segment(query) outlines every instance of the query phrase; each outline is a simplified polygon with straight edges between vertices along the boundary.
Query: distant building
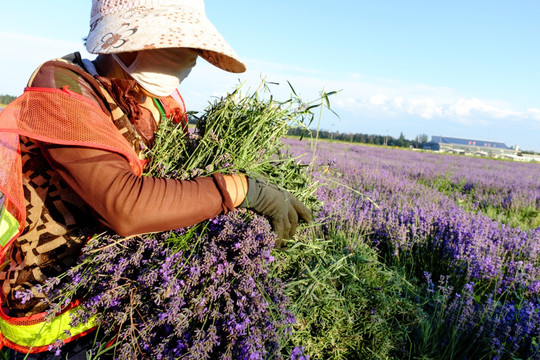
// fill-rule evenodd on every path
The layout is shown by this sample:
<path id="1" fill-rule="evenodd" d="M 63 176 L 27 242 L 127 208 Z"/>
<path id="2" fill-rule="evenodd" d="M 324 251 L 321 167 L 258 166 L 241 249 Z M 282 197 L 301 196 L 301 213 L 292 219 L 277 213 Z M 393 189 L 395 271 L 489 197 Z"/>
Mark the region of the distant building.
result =
<path id="1" fill-rule="evenodd" d="M 423 147 L 426 150 L 437 151 L 460 154 L 482 156 L 509 158 L 517 157 L 520 155 L 518 148 L 512 149 L 502 142 L 494 141 L 459 138 L 439 136 L 432 136 L 431 142 L 425 143 Z"/>

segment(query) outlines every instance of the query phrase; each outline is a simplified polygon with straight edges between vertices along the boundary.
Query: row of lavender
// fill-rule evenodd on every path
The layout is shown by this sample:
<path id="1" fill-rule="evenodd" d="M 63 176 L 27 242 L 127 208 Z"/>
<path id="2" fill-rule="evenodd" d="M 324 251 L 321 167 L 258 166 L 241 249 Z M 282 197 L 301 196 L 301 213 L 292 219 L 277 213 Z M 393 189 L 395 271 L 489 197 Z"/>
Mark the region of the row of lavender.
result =
<path id="1" fill-rule="evenodd" d="M 445 329 L 437 340 L 453 349 L 464 347 L 457 344 L 464 341 L 482 343 L 493 356 L 520 356 L 528 358 L 538 357 L 540 324 L 540 227 L 525 230 L 503 224 L 486 216 L 481 212 L 470 212 L 472 199 L 456 186 L 452 191 L 442 193 L 434 180 L 444 178 L 455 184 L 464 184 L 471 190 L 476 188 L 476 199 L 491 201 L 493 206 L 500 206 L 510 194 L 512 206 L 516 210 L 526 207 L 538 211 L 540 207 L 540 167 L 536 164 L 525 164 L 386 149 L 339 143 L 319 143 L 315 161 L 323 168 L 322 181 L 327 181 L 329 186 L 320 188 L 320 196 L 325 204 L 320 215 L 327 223 L 345 227 L 352 232 L 362 234 L 375 245 L 386 262 L 406 268 L 410 275 L 423 280 L 427 295 L 432 294 L 436 307 L 430 310 L 431 319 L 438 319 L 436 326 Z M 289 140 L 292 154 L 310 153 L 304 142 Z M 433 334 L 423 334 L 424 339 L 417 339 L 417 345 Z M 452 329 L 459 330 L 458 342 Z"/>
<path id="2" fill-rule="evenodd" d="M 470 211 L 481 212 L 496 220 L 515 226 L 519 226 L 523 228 L 535 228 L 540 226 L 540 167 L 533 164 L 487 159 L 481 159 L 462 156 L 443 156 L 431 153 L 414 153 L 406 152 L 406 158 L 404 163 L 396 164 L 408 178 L 434 188 L 452 197 L 460 206 L 465 207 Z"/>
<path id="3" fill-rule="evenodd" d="M 432 185 L 441 178 L 448 180 L 453 186 L 457 193 L 455 197 L 460 198 L 459 194 L 463 195 L 474 195 L 469 198 L 465 197 L 461 198 L 475 200 L 480 204 L 488 205 L 516 210 L 527 207 L 540 208 L 540 167 L 533 164 L 458 156 L 443 156 L 433 153 L 401 151 L 392 155 L 394 161 L 387 164 L 394 167 L 404 175 L 413 180 L 427 180 L 428 184 Z M 357 149 L 352 149 L 353 153 L 359 151 L 363 157 L 362 151 Z"/>

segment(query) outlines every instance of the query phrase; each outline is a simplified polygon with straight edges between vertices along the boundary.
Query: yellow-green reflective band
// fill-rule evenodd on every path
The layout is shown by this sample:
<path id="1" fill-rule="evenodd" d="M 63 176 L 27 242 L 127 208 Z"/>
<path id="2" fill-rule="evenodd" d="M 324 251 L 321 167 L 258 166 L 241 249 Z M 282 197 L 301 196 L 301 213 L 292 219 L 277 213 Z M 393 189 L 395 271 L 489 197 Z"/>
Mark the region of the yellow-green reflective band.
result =
<path id="1" fill-rule="evenodd" d="M 96 327 L 95 317 L 92 317 L 88 323 L 80 324 L 75 327 L 70 327 L 71 318 L 71 314 L 76 308 L 64 313 L 63 313 L 49 321 L 45 321 L 41 323 L 30 325 L 19 325 L 11 324 L 0 318 L 0 330 L 4 337 L 10 341 L 18 345 L 28 347 L 39 347 L 54 344 L 56 340 L 62 340 L 79 334 Z M 65 331 L 69 331 L 69 334 Z"/>
<path id="2" fill-rule="evenodd" d="M 0 246 L 5 247 L 8 241 L 14 237 L 19 231 L 19 223 L 14 216 L 9 213 L 3 205 L 0 214 Z"/>

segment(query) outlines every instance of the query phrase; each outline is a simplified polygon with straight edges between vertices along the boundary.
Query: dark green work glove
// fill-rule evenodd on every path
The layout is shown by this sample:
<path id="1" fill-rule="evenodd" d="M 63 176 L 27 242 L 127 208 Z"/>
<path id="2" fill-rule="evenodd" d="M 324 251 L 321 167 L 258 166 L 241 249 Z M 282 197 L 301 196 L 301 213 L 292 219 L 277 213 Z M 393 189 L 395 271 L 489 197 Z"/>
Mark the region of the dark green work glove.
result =
<path id="1" fill-rule="evenodd" d="M 312 219 L 312 212 L 294 196 L 288 192 L 264 180 L 248 177 L 248 191 L 245 199 L 240 206 L 246 208 L 250 209 L 268 218 L 271 224 L 273 229 L 277 234 L 278 239 L 276 243 L 276 247 L 281 247 L 282 243 L 281 239 L 290 239 L 295 233 L 299 220 L 310 222 Z"/>

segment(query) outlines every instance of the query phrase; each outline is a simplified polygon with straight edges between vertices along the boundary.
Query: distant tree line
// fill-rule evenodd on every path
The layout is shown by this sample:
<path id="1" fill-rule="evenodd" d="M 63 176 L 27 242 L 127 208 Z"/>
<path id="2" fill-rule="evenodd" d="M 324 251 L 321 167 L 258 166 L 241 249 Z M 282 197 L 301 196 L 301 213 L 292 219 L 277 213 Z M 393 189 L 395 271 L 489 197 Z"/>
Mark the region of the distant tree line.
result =
<path id="1" fill-rule="evenodd" d="M 408 148 L 413 147 L 418 148 L 420 145 L 428 142 L 428 135 L 424 134 L 420 134 L 412 140 L 406 139 L 402 132 L 398 138 L 387 135 L 378 135 L 359 133 L 347 133 L 335 132 L 324 130 L 319 130 L 319 138 L 340 141 L 344 141 L 357 143 L 392 146 L 393 147 L 406 147 Z M 289 135 L 296 136 L 304 136 L 308 135 L 308 130 L 300 128 L 294 128 L 289 131 Z"/>
<path id="2" fill-rule="evenodd" d="M 16 97 L 11 95 L 0 95 L 0 104 L 2 104 L 6 105 L 13 101 Z"/>
<path id="3" fill-rule="evenodd" d="M 397 139 L 387 135 L 379 135 L 359 133 L 347 133 L 335 132 L 324 130 L 319 130 L 319 138 L 340 141 L 344 141 L 358 143 L 378 145 L 383 145 L 395 147 L 418 148 L 423 144 L 427 143 L 429 139 L 427 134 L 419 134 L 412 140 L 406 139 L 402 132 Z M 300 128 L 294 128 L 288 131 L 290 136 L 304 136 L 308 135 L 306 129 Z M 6 105 L 13 101 L 17 97 L 10 95 L 0 95 L 0 104 Z M 188 114 L 188 123 L 195 125 L 198 119 L 191 114 Z M 537 154 L 536 152 L 523 150 L 523 154 Z"/>

